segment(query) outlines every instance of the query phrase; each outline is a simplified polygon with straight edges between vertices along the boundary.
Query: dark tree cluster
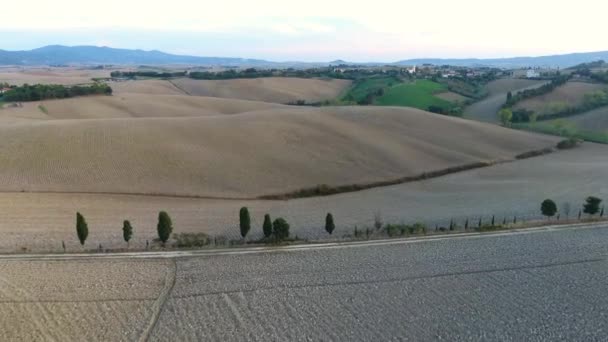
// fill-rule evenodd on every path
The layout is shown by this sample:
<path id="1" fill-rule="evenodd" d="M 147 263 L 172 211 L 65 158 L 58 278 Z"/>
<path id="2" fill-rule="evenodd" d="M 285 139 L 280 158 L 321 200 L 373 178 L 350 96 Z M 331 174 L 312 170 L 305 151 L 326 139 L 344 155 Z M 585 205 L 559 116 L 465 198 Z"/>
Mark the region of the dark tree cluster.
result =
<path id="1" fill-rule="evenodd" d="M 23 86 L 19 86 L 13 87 L 8 91 L 4 93 L 3 98 L 4 101 L 22 102 L 31 101 L 36 101 L 52 99 L 59 99 L 90 95 L 112 95 L 112 88 L 106 84 L 100 83 L 93 83 L 95 84 L 83 86 L 79 85 L 72 86 L 39 84 L 33 85 L 24 84 Z"/>

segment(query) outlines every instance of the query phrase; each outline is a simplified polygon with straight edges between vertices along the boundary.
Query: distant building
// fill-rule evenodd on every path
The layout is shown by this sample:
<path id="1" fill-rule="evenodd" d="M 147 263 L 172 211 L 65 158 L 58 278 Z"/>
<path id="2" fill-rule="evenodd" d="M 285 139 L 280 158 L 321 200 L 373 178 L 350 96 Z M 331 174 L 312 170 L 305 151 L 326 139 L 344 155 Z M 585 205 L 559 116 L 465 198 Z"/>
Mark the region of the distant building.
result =
<path id="1" fill-rule="evenodd" d="M 540 75 L 537 71 L 533 69 L 529 69 L 528 71 L 527 69 L 526 76 L 528 78 L 536 78 L 540 77 Z"/>
<path id="2" fill-rule="evenodd" d="M 416 66 L 412 66 L 414 67 L 409 67 L 405 68 L 405 71 L 410 74 L 412 74 L 416 73 Z"/>
<path id="3" fill-rule="evenodd" d="M 0 94 L 2 94 L 6 93 L 6 92 L 11 90 L 11 88 L 1 88 L 0 90 Z"/>

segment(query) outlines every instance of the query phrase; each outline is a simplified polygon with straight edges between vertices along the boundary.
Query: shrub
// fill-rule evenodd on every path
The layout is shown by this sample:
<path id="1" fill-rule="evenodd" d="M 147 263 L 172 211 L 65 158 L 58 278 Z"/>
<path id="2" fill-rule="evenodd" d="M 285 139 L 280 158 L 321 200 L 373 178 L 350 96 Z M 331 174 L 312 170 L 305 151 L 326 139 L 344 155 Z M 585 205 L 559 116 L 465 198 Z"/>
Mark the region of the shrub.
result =
<path id="1" fill-rule="evenodd" d="M 267 238 L 271 236 L 273 231 L 271 230 L 273 230 L 271 218 L 269 214 L 265 214 L 264 218 L 263 227 L 263 232 L 265 237 Z"/>
<path id="2" fill-rule="evenodd" d="M 583 207 L 584 208 L 583 212 L 588 214 L 590 215 L 594 215 L 598 213 L 600 204 L 602 201 L 602 199 L 592 196 L 591 196 L 586 199 L 586 202 Z"/>
<path id="3" fill-rule="evenodd" d="M 281 241 L 289 237 L 289 231 L 290 227 L 286 220 L 282 218 L 278 218 L 273 221 L 273 233 L 276 240 L 277 241 Z"/>
<path id="4" fill-rule="evenodd" d="M 557 211 L 557 207 L 555 203 L 555 202 L 550 199 L 545 199 L 541 204 L 541 211 L 543 215 L 548 217 L 549 218 L 555 215 Z"/>
<path id="5" fill-rule="evenodd" d="M 239 215 L 240 229 L 240 233 L 243 238 L 245 238 L 248 233 L 250 229 L 250 215 L 247 207 L 242 207 L 240 210 Z"/>
<path id="6" fill-rule="evenodd" d="M 171 235 L 173 230 L 172 223 L 170 216 L 164 211 L 159 212 L 157 228 L 158 235 L 159 239 L 164 245 Z"/>
<path id="7" fill-rule="evenodd" d="M 81 245 L 85 245 L 84 244 L 88 236 L 88 226 L 84 217 L 78 212 L 77 211 L 76 220 L 76 225 L 77 235 Z"/>
<path id="8" fill-rule="evenodd" d="M 201 233 L 183 233 L 181 234 L 174 234 L 174 238 L 176 241 L 176 246 L 186 248 L 193 247 L 202 247 L 210 244 L 211 240 L 207 234 Z"/>
<path id="9" fill-rule="evenodd" d="M 331 235 L 333 232 L 335 228 L 335 226 L 333 216 L 331 213 L 327 213 L 326 218 L 325 230 Z"/>
<path id="10" fill-rule="evenodd" d="M 557 148 L 561 150 L 565 149 L 569 149 L 577 147 L 580 143 L 581 142 L 579 139 L 573 138 L 568 138 L 570 139 L 563 140 L 559 142 L 556 146 Z"/>

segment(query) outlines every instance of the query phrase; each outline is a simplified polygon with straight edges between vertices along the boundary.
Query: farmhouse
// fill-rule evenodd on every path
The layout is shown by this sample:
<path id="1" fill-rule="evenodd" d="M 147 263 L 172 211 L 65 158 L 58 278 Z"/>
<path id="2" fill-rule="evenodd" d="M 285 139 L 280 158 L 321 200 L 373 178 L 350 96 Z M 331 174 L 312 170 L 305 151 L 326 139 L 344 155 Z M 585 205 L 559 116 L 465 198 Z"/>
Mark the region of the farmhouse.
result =
<path id="1" fill-rule="evenodd" d="M 528 71 L 527 69 L 526 76 L 528 78 L 536 78 L 540 77 L 540 75 L 537 71 L 533 69 L 529 69 Z"/>
<path id="2" fill-rule="evenodd" d="M 0 88 L 0 94 L 3 94 L 12 89 L 10 88 Z"/>

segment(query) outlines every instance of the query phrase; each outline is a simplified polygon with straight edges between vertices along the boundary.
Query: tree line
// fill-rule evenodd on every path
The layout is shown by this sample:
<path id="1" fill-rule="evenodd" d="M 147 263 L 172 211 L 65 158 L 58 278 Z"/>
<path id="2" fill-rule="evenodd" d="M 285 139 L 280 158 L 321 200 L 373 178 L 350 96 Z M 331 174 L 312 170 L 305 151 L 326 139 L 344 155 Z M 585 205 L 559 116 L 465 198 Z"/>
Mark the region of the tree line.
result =
<path id="1" fill-rule="evenodd" d="M 268 243 L 279 243 L 290 239 L 290 225 L 282 216 L 273 220 L 268 212 L 264 217 L 261 229 L 264 237 L 257 242 Z M 374 226 L 377 232 L 381 230 L 392 237 L 397 232 L 403 234 L 427 234 L 427 227 L 420 222 L 412 225 L 398 224 L 384 224 L 379 213 L 374 216 Z M 160 211 L 158 215 L 157 232 L 158 240 L 164 247 L 174 231 L 172 220 L 166 211 Z M 594 196 L 590 196 L 585 199 L 582 209 L 578 213 L 579 221 L 583 214 L 604 216 L 604 206 L 600 207 L 603 199 Z M 239 233 L 244 240 L 251 230 L 251 217 L 248 207 L 242 207 L 239 211 Z M 76 233 L 81 245 L 84 245 L 88 237 L 89 229 L 85 217 L 78 211 L 76 217 Z M 556 216 L 559 221 L 560 213 L 556 203 L 550 199 L 546 199 L 541 203 L 540 212 L 549 219 Z M 506 215 L 502 221 L 502 227 L 493 215 L 491 221 L 484 223 L 480 217 L 477 223 L 477 231 L 493 230 L 501 228 L 508 224 Z M 123 239 L 128 245 L 134 234 L 134 229 L 129 220 L 124 220 L 122 230 Z M 326 213 L 324 230 L 331 236 L 336 226 L 332 213 Z M 434 231 L 455 231 L 459 226 L 454 220 L 450 220 L 449 228 L 436 226 Z M 563 213 L 568 218 L 570 214 L 570 204 L 566 202 L 563 207 Z M 463 226 L 466 232 L 476 222 L 470 223 L 468 217 Z M 354 227 L 354 237 L 359 237 L 364 232 Z M 518 221 L 516 215 L 511 222 L 515 225 Z M 368 237 L 370 233 L 369 227 L 365 232 Z M 65 251 L 65 244 L 62 245 Z"/>
<path id="2" fill-rule="evenodd" d="M 60 99 L 90 95 L 112 95 L 112 88 L 106 84 L 100 83 L 95 83 L 90 85 L 76 85 L 72 86 L 37 84 L 33 85 L 25 84 L 22 86 L 14 86 L 9 90 L 4 93 L 2 97 L 4 101 L 22 102 L 31 101 L 38 101 L 50 99 Z"/>
<path id="3" fill-rule="evenodd" d="M 177 72 L 167 72 L 145 71 L 114 71 L 110 74 L 112 78 L 128 78 L 133 79 L 137 77 L 163 78 L 184 77 L 187 75 L 187 71 Z"/>
<path id="4" fill-rule="evenodd" d="M 514 94 L 508 92 L 506 101 L 502 108 L 511 108 L 517 103 L 526 99 L 543 95 L 552 92 L 556 88 L 565 84 L 572 77 L 569 75 L 558 75 L 552 79 L 549 83 L 543 85 L 537 88 L 523 90 Z"/>

